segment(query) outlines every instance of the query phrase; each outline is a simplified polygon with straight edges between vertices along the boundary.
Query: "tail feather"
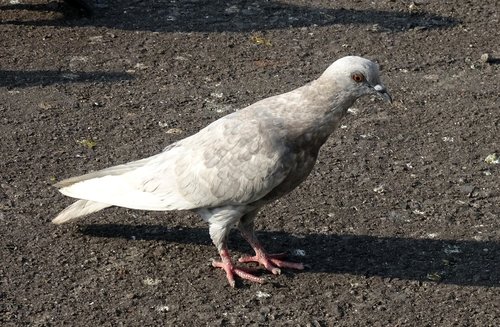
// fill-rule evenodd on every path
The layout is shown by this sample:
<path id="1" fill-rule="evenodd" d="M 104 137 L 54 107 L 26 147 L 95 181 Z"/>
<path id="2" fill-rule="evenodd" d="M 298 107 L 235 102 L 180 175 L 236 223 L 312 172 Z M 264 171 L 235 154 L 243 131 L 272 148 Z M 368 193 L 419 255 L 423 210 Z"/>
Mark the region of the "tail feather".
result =
<path id="1" fill-rule="evenodd" d="M 93 172 L 83 175 L 69 178 L 61 181 L 53 185 L 58 188 L 62 188 L 87 180 L 108 176 L 112 176 L 121 175 L 129 172 L 141 167 L 155 159 L 158 155 L 150 157 L 111 167 Z"/>
<path id="2" fill-rule="evenodd" d="M 59 213 L 57 217 L 52 220 L 52 223 L 56 224 L 60 224 L 65 223 L 76 218 L 85 216 L 92 213 L 103 209 L 112 205 L 92 201 L 84 200 L 79 200 L 69 206 Z"/>
<path id="3" fill-rule="evenodd" d="M 162 211 L 171 210 L 187 210 L 196 207 L 193 203 L 189 201 L 178 191 L 175 179 L 175 170 L 168 162 L 176 159 L 175 154 L 169 151 L 158 154 L 151 157 L 112 167 L 80 176 L 74 177 L 61 181 L 53 186 L 59 187 L 59 192 L 65 195 L 79 200 L 61 212 L 52 222 L 59 224 L 75 218 L 83 216 L 110 206 L 119 206 L 133 209 Z"/>

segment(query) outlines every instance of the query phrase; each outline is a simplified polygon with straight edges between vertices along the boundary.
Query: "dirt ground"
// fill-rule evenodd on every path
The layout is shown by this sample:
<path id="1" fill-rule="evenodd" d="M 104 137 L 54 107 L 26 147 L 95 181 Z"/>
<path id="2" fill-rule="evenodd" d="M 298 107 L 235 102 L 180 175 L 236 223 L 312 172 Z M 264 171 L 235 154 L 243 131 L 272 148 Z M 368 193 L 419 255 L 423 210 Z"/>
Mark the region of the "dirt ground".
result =
<path id="1" fill-rule="evenodd" d="M 104 0 L 91 2 L 96 10 L 92 17 L 62 1 L 1 1 L 0 6 L 0 193 L 1 255 L 0 322 L 2 326 L 267 326 L 500 326 L 500 165 L 493 155 L 500 157 L 500 9 L 496 0 L 480 1 L 314 1 Z M 217 256 L 205 223 L 192 212 L 149 212 L 110 208 L 72 224 L 56 226 L 49 221 L 71 201 L 51 186 L 57 180 L 155 154 L 174 141 L 190 135 L 225 114 L 263 98 L 293 89 L 315 78 L 335 59 L 350 54 L 365 56 L 381 63 L 383 78 L 395 100 L 393 107 L 371 98 L 361 99 L 323 148 L 317 165 L 308 180 L 292 193 L 264 209 L 257 220 L 261 240 L 271 252 L 289 251 L 292 259 L 309 265 L 307 271 L 285 271 L 280 277 L 261 272 L 269 280 L 264 286 L 241 281 L 235 289 L 229 287 L 222 271 L 211 268 L 210 261 Z M 234 256 L 250 253 L 250 248 L 235 231 L 229 242 Z M 486 62 L 480 59 L 486 52 L 494 56 Z"/>

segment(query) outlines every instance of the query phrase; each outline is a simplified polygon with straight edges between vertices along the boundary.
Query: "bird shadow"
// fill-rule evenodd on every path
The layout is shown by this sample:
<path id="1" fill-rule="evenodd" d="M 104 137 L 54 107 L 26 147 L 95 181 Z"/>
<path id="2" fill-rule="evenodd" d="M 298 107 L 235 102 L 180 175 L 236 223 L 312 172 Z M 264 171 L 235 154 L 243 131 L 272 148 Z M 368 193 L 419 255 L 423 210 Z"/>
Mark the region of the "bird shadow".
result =
<path id="1" fill-rule="evenodd" d="M 93 82 L 114 82 L 122 80 L 130 80 L 134 78 L 133 76 L 127 73 L 117 72 L 84 72 L 39 70 L 33 71 L 22 71 L 0 70 L 0 87 L 27 87 L 39 85 L 44 86 L 54 84 L 72 83 Z"/>
<path id="2" fill-rule="evenodd" d="M 500 58 L 492 58 L 488 60 L 487 63 L 493 65 L 500 65 Z"/>
<path id="3" fill-rule="evenodd" d="M 64 3 L 49 1 L 42 3 L 24 3 L 20 2 L 16 3 L 11 2 L 8 4 L 0 5 L 0 13 L 4 12 L 0 20 L 0 24 L 34 25 L 40 25 L 36 22 L 48 21 L 60 22 L 66 20 L 71 20 L 83 18 L 90 18 L 94 13 L 92 4 L 90 1 L 78 0 L 64 0 Z M 55 13 L 59 15 L 57 18 L 52 18 Z M 41 24 L 44 25 L 52 25 L 50 24 Z"/>
<path id="4" fill-rule="evenodd" d="M 86 2 L 93 13 L 91 19 L 84 14 L 75 16 L 74 10 L 68 9 L 72 1 L 57 4 L 51 3 L 47 4 L 46 11 L 56 11 L 63 14 L 55 17 L 40 15 L 39 12 L 44 10 L 40 4 L 31 8 L 36 11 L 31 18 L 25 14 L 21 19 L 11 15 L 2 20 L 1 24 L 34 25 L 91 26 L 106 27 L 115 29 L 166 32 L 247 32 L 296 27 L 338 25 L 369 25 L 372 31 L 403 31 L 411 29 L 429 29 L 450 27 L 460 22 L 455 19 L 422 11 L 416 12 L 406 12 L 375 10 L 363 10 L 288 4 L 277 1 L 259 0 L 250 2 L 243 0 L 215 1 L 210 0 L 142 1 L 87 0 Z M 30 7 L 24 4 L 12 4 L 0 6 L 0 10 L 29 10 Z"/>
<path id="5" fill-rule="evenodd" d="M 439 283 L 469 286 L 477 286 L 500 287 L 500 261 L 497 256 L 500 250 L 500 242 L 491 241 L 449 240 L 403 238 L 395 237 L 382 237 L 363 235 L 311 234 L 303 236 L 295 236 L 287 233 L 260 231 L 259 238 L 269 251 L 278 252 L 293 249 L 302 249 L 307 256 L 299 259 L 310 266 L 309 272 L 362 275 L 367 277 L 376 276 L 384 278 L 434 282 Z M 135 225 L 106 224 L 81 226 L 80 232 L 91 237 L 120 238 L 138 240 L 149 240 L 170 243 L 192 243 L 204 245 L 212 244 L 206 228 L 167 227 L 159 225 Z M 246 252 L 250 250 L 238 236 L 232 235 L 229 244 L 231 248 Z"/>

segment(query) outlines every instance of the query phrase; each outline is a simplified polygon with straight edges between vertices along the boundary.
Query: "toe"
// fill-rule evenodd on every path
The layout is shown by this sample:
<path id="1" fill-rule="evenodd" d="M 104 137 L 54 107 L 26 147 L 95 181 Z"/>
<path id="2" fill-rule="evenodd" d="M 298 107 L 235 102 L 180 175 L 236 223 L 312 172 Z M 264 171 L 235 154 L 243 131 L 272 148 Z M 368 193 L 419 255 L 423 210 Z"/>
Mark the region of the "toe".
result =
<path id="1" fill-rule="evenodd" d="M 262 278 L 260 278 L 249 273 L 241 269 L 235 268 L 234 269 L 234 273 L 240 277 L 240 278 L 254 282 L 258 283 L 263 284 L 265 280 Z"/>
<path id="2" fill-rule="evenodd" d="M 225 271 L 228 282 L 231 287 L 235 287 L 235 282 L 234 275 L 236 275 L 243 279 L 262 284 L 265 280 L 256 276 L 249 272 L 252 269 L 234 267 L 232 263 L 227 263 L 214 260 L 212 262 L 212 266 L 216 268 L 220 268 Z"/>
<path id="3" fill-rule="evenodd" d="M 212 262 L 212 266 L 216 268 L 220 268 L 224 270 L 226 274 L 226 277 L 230 286 L 234 288 L 235 286 L 235 281 L 233 273 L 233 268 L 231 264 L 229 264 L 218 261 L 213 260 Z"/>
<path id="4" fill-rule="evenodd" d="M 294 269 L 298 270 L 302 270 L 304 269 L 304 265 L 301 263 L 292 262 L 284 261 L 276 259 L 271 258 L 270 261 L 275 265 L 278 267 L 283 268 Z"/>

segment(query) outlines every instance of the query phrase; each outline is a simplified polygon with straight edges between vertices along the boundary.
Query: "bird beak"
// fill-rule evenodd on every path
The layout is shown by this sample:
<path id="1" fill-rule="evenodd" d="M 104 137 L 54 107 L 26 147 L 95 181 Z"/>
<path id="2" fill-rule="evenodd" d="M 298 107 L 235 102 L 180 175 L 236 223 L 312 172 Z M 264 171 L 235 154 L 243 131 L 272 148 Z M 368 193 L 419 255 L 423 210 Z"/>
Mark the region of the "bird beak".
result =
<path id="1" fill-rule="evenodd" d="M 385 86 L 381 84 L 378 84 L 373 87 L 373 88 L 382 99 L 392 104 L 392 98 L 391 96 L 386 89 Z"/>

